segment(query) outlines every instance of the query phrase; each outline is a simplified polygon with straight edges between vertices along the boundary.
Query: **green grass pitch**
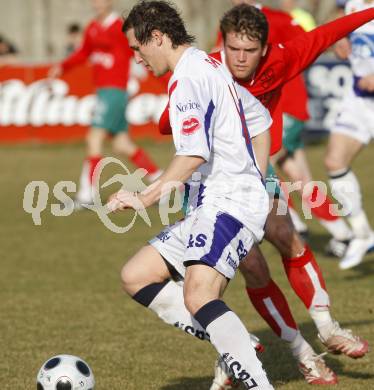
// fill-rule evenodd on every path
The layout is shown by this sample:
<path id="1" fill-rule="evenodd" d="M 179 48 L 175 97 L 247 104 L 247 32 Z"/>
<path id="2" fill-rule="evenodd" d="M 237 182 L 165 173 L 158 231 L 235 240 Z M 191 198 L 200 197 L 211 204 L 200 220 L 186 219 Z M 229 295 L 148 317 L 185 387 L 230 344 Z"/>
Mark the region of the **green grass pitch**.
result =
<path id="1" fill-rule="evenodd" d="M 147 227 L 140 219 L 128 234 L 115 234 L 106 229 L 94 213 L 87 211 L 76 213 L 68 217 L 54 217 L 50 211 L 50 204 L 55 202 L 51 189 L 60 180 L 78 180 L 85 147 L 81 144 L 64 146 L 0 146 L 0 189 L 1 208 L 0 241 L 1 254 L 0 287 L 0 385 L 2 390 L 21 390 L 36 389 L 35 378 L 40 365 L 48 358 L 59 353 L 75 354 L 87 360 L 93 369 L 98 390 L 209 390 L 216 354 L 211 346 L 162 323 L 156 316 L 133 302 L 121 292 L 119 273 L 122 263 L 161 228 L 156 208 L 151 208 L 152 228 Z M 323 270 L 332 301 L 332 312 L 343 326 L 350 328 L 374 345 L 374 254 L 368 255 L 363 264 L 355 269 L 343 272 L 339 271 L 336 260 L 323 256 L 323 248 L 330 237 L 314 220 L 309 224 L 312 235 L 310 241 Z M 228 303 L 240 316 L 251 331 L 260 337 L 267 349 L 261 358 L 276 388 L 287 390 L 310 389 L 298 372 L 287 346 L 275 337 L 251 306 L 243 288 L 243 279 L 238 275 L 230 285 L 225 296 Z M 341 356 L 327 355 L 326 360 L 339 376 L 341 390 L 361 390 L 374 389 L 374 359 L 372 353 L 357 361 Z M 288 286 L 279 257 L 266 242 L 263 247 L 274 277 L 283 289 L 304 335 L 321 352 L 325 351 L 317 340 L 316 332 L 303 306 Z M 45 180 L 50 187 L 47 211 L 42 212 L 42 226 L 34 226 L 31 216 L 23 210 L 22 201 L 25 187 L 31 180 Z M 370 219 L 374 219 L 373 145 L 367 148 L 354 165 L 362 184 L 365 206 Z M 171 144 L 141 143 L 163 167 L 169 161 L 173 153 Z M 322 166 L 324 145 L 309 147 L 308 156 L 316 178 L 326 180 Z M 129 217 L 117 214 L 114 218 L 118 223 Z"/>

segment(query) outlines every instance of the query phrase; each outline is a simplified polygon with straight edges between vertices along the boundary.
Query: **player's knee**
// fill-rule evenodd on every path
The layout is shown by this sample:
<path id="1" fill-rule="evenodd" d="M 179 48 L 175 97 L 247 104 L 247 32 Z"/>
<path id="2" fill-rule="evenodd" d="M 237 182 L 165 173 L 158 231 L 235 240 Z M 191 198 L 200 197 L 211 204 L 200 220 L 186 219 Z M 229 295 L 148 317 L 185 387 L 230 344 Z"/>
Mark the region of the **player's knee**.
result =
<path id="1" fill-rule="evenodd" d="M 148 275 L 144 274 L 139 270 L 132 266 L 132 264 L 126 264 L 122 269 L 120 274 L 121 278 L 122 287 L 124 291 L 131 296 L 137 293 L 139 290 L 153 282 L 157 282 L 160 280 L 154 280 L 148 277 Z"/>
<path id="2" fill-rule="evenodd" d="M 324 162 L 326 170 L 329 172 L 340 170 L 344 168 L 345 168 L 345 161 L 343 161 L 343 159 L 338 156 L 334 154 L 328 153 L 325 157 Z"/>
<path id="3" fill-rule="evenodd" d="M 186 307 L 189 312 L 193 315 L 207 302 L 206 293 L 203 287 L 197 282 L 189 283 L 184 285 L 184 302 Z"/>
<path id="4" fill-rule="evenodd" d="M 122 268 L 121 273 L 121 279 L 122 287 L 125 292 L 129 294 L 131 294 L 132 286 L 136 283 L 136 279 L 134 273 L 129 269 L 125 266 Z"/>
<path id="5" fill-rule="evenodd" d="M 282 221 L 282 223 L 277 223 L 272 226 L 270 231 L 268 232 L 267 237 L 278 249 L 283 248 L 289 248 L 292 246 L 292 242 L 294 238 L 295 230 L 292 222 L 286 223 Z"/>

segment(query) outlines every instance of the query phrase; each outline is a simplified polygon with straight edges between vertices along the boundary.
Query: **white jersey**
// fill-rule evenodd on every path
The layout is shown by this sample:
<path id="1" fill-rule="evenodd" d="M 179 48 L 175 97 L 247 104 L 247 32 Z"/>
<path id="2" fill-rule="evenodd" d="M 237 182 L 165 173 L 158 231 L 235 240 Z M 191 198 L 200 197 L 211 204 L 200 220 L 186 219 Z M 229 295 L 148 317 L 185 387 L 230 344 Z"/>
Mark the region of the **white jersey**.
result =
<path id="1" fill-rule="evenodd" d="M 256 239 L 262 239 L 263 227 L 268 211 L 268 198 L 256 163 L 251 144 L 251 137 L 267 130 L 272 123 L 268 110 L 246 90 L 240 89 L 224 66 L 210 57 L 204 52 L 192 47 L 186 50 L 179 61 L 169 82 L 169 114 L 173 137 L 177 155 L 200 156 L 206 161 L 194 174 L 189 184 L 197 189 L 198 195 L 189 197 L 189 206 L 193 209 L 202 205 L 213 205 L 230 214 L 250 229 Z M 250 124 L 249 129 L 246 123 Z"/>
<path id="2" fill-rule="evenodd" d="M 349 37 L 352 47 L 352 53 L 349 57 L 354 77 L 359 78 L 374 73 L 374 20 L 372 20 L 351 33 Z M 363 0 L 351 0 L 347 2 L 345 9 L 346 14 L 348 14 L 370 8 L 374 6 L 374 0 L 370 3 L 366 2 Z"/>

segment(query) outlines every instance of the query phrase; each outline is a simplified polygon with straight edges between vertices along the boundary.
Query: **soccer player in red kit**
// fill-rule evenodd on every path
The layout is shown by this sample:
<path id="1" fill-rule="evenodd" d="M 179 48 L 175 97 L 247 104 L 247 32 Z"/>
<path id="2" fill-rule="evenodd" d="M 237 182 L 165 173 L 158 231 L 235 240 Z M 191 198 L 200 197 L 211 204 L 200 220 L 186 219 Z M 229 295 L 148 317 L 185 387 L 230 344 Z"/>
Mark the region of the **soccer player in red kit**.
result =
<path id="1" fill-rule="evenodd" d="M 225 43 L 224 51 L 212 55 L 212 59 L 225 63 L 238 81 L 264 103 L 273 114 L 274 124 L 272 128 L 272 154 L 280 150 L 282 142 L 282 118 L 276 113 L 282 109 L 279 105 L 283 85 L 301 72 L 315 60 L 318 55 L 339 39 L 374 17 L 373 12 L 367 11 L 322 26 L 310 33 L 304 33 L 284 44 L 274 45 L 267 45 L 267 23 L 263 14 L 255 8 L 247 5 L 240 5 L 227 12 L 220 23 Z M 306 306 L 318 329 L 320 339 L 330 351 L 341 352 L 353 358 L 364 356 L 368 350 L 367 342 L 354 335 L 349 331 L 341 328 L 337 322 L 332 319 L 329 310 L 329 300 L 322 274 L 310 248 L 304 244 L 294 229 L 288 215 L 276 215 L 277 207 L 273 207 L 265 228 L 265 236 L 280 251 L 288 278 L 293 289 Z M 248 294 L 255 307 L 272 329 L 283 339 L 289 342 L 294 355 L 299 361 L 299 366 L 308 383 L 336 383 L 336 378 L 326 367 L 320 357 L 316 357 L 310 347 L 300 335 L 285 298 L 279 288 L 271 278 L 264 258 L 259 250 L 252 249 L 239 268 L 246 280 Z M 160 120 L 160 129 L 162 133 L 168 133 L 168 113 L 166 109 Z M 229 388 L 225 378 L 220 382 L 216 381 L 217 375 L 211 389 Z"/>
<path id="2" fill-rule="evenodd" d="M 89 60 L 93 66 L 93 76 L 96 89 L 97 103 L 90 129 L 87 136 L 87 156 L 84 163 L 80 181 L 80 186 L 76 200 L 76 206 L 92 203 L 94 183 L 93 173 L 96 166 L 101 160 L 103 143 L 108 134 L 113 137 L 113 148 L 115 152 L 129 158 L 133 164 L 140 168 L 146 169 L 148 173 L 148 178 L 151 182 L 158 177 L 160 173 L 159 169 L 143 149 L 134 144 L 128 134 L 128 124 L 125 117 L 125 111 L 128 100 L 128 95 L 126 91 L 129 76 L 130 64 L 133 53 L 129 46 L 126 38 L 121 31 L 123 21 L 113 10 L 112 0 L 90 0 L 96 16 L 85 29 L 83 42 L 79 49 L 61 63 L 54 66 L 50 69 L 49 76 L 53 78 L 59 76 L 73 67 Z"/>
<path id="3" fill-rule="evenodd" d="M 318 221 L 332 236 L 326 248 L 328 254 L 341 257 L 352 235 L 351 231 L 343 218 L 333 215 L 330 211 L 333 202 L 326 193 L 321 193 L 318 186 L 313 187 L 306 185 L 313 180 L 307 159 L 304 150 L 302 135 L 305 121 L 309 119 L 307 104 L 308 97 L 304 80 L 301 74 L 284 84 L 281 102 L 277 116 L 283 115 L 283 147 L 281 151 L 272 157 L 272 163 L 277 165 L 280 170 L 293 182 L 302 182 L 298 190 L 304 201 L 310 208 L 312 214 Z M 286 42 L 305 32 L 290 15 L 282 11 L 263 6 L 257 0 L 232 0 L 233 5 L 238 5 L 244 3 L 255 6 L 264 13 L 269 24 L 268 42 L 272 44 Z M 292 199 L 288 197 L 290 215 L 296 229 L 299 233 L 306 233 L 308 229 L 293 207 Z M 219 32 L 217 40 L 216 47 L 221 48 L 223 44 L 222 32 Z M 319 206 L 315 200 L 319 200 Z"/>
<path id="4" fill-rule="evenodd" d="M 224 43 L 224 50 L 211 56 L 215 60 L 225 63 L 238 82 L 258 98 L 273 113 L 272 141 L 271 154 L 278 152 L 282 144 L 282 120 L 278 114 L 281 109 L 281 96 L 283 86 L 306 68 L 328 47 L 352 31 L 374 18 L 374 9 L 357 13 L 322 26 L 308 33 L 303 33 L 284 43 L 272 45 L 267 43 L 267 23 L 263 14 L 254 7 L 244 4 L 233 8 L 224 15 L 220 25 Z M 318 329 L 320 341 L 332 352 L 341 352 L 353 358 L 364 356 L 368 350 L 367 342 L 340 327 L 338 323 L 332 319 L 329 310 L 329 298 L 321 271 L 309 247 L 305 245 L 295 231 L 288 216 L 276 215 L 277 207 L 273 207 L 267 221 L 265 237 L 276 246 L 282 256 L 285 269 L 291 285 L 296 293 L 306 306 Z M 257 310 L 279 336 L 285 339 L 284 335 L 291 335 L 290 329 L 297 329 L 284 297 L 271 278 L 266 267 L 260 267 L 259 254 L 253 255 L 252 250 L 239 268 L 246 279 L 248 295 Z M 309 383 L 329 383 L 323 379 L 313 375 L 319 370 L 306 370 L 301 361 L 300 368 Z M 224 382 L 216 381 L 217 374 L 211 390 L 227 388 Z M 252 287 L 257 282 L 262 284 L 267 278 L 268 284 Z"/>

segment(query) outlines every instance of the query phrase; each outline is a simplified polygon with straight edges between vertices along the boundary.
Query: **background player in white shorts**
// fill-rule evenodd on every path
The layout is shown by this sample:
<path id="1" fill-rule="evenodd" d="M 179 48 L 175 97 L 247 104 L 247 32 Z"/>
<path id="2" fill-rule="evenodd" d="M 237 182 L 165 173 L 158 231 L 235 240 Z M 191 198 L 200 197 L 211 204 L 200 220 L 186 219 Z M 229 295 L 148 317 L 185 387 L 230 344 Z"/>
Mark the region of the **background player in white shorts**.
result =
<path id="1" fill-rule="evenodd" d="M 169 114 L 176 154 L 169 166 L 154 185 L 137 196 L 123 189 L 114 195 L 108 206 L 112 210 L 141 207 L 140 203 L 147 207 L 160 199 L 163 186 L 171 182 L 186 182 L 194 173 L 193 180 L 200 179 L 198 196 L 195 204 L 190 204 L 190 211 L 185 220 L 172 226 L 131 258 L 123 268 L 122 279 L 125 291 L 138 302 L 152 309 L 169 324 L 188 321 L 192 326 L 202 328 L 210 337 L 210 341 L 246 388 L 273 389 L 251 344 L 249 335 L 241 321 L 220 299 L 229 279 L 233 277 L 241 259 L 246 255 L 255 241 L 261 240 L 269 205 L 267 194 L 253 154 L 251 138 L 246 124 L 244 108 L 231 76 L 219 63 L 208 57 L 206 53 L 189 46 L 193 39 L 188 35 L 178 14 L 168 3 L 160 1 L 140 2 L 131 11 L 123 27 L 138 63 L 142 63 L 156 75 L 160 76 L 171 70 L 173 75 L 169 82 Z M 259 133 L 264 133 L 272 123 L 268 111 L 253 97 L 247 93 L 246 111 L 252 111 L 251 121 Z M 170 280 L 169 264 L 185 276 L 184 288 Z"/>
<path id="2" fill-rule="evenodd" d="M 325 160 L 325 165 L 329 175 L 333 193 L 345 209 L 350 211 L 348 217 L 354 236 L 350 243 L 344 256 L 340 262 L 340 269 L 347 269 L 358 265 L 362 260 L 364 256 L 374 245 L 374 234 L 362 206 L 362 198 L 360 186 L 356 176 L 350 169 L 350 165 L 362 149 L 374 136 L 374 21 L 371 21 L 355 31 L 349 36 L 351 51 L 349 58 L 354 76 L 352 88 L 344 98 L 335 124 L 331 132 Z M 345 10 L 347 14 L 374 6 L 374 0 L 352 0 L 347 2 Z"/>

